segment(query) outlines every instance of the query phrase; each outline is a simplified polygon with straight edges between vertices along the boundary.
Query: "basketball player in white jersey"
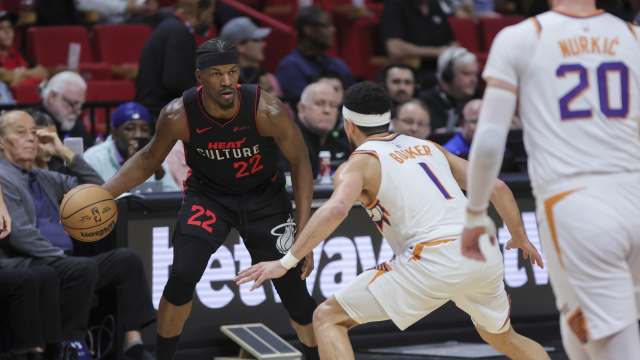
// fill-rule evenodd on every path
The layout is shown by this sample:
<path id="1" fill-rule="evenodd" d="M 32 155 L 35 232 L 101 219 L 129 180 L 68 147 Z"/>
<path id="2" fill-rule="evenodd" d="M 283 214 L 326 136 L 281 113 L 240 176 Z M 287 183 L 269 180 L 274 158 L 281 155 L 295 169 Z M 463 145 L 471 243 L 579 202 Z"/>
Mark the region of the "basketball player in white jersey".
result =
<path id="1" fill-rule="evenodd" d="M 497 350 L 515 359 L 549 359 L 540 344 L 518 334 L 511 328 L 509 318 L 509 301 L 503 285 L 503 260 L 498 246 L 487 245 L 488 264 L 463 259 L 458 242 L 462 231 L 466 199 L 462 192 L 466 176 L 466 161 L 452 155 L 436 144 L 409 136 L 388 133 L 391 103 L 382 86 L 366 82 L 353 85 L 346 94 L 343 112 L 347 136 L 357 149 L 350 159 L 337 170 L 332 197 L 315 212 L 289 252 L 280 260 L 256 264 L 238 275 L 236 282 L 243 283 L 254 280 L 253 289 L 266 280 L 282 276 L 316 246 L 330 235 L 345 218 L 356 201 L 366 204 L 367 212 L 394 251 L 395 259 L 375 269 L 364 272 L 316 309 L 313 322 L 322 359 L 354 359 L 347 332 L 353 325 L 390 319 L 402 330 L 451 300 L 461 309 L 468 313 L 482 338 Z M 496 181 L 492 201 L 513 236 L 506 248 L 521 248 L 532 261 L 542 266 L 541 257 L 525 235 L 518 208 L 511 192 L 504 183 Z"/>
<path id="2" fill-rule="evenodd" d="M 640 336 L 637 322 L 640 306 L 640 141 L 638 124 L 640 117 L 640 32 L 638 28 L 596 9 L 594 0 L 554 0 L 552 10 L 505 29 L 495 38 L 483 76 L 488 83 L 483 106 L 470 157 L 469 190 L 462 252 L 468 257 L 483 260 L 478 238 L 490 221 L 485 213 L 494 180 L 499 170 L 508 128 L 517 106 L 523 123 L 525 144 L 529 157 L 529 173 L 536 201 L 539 228 L 558 309 L 564 346 L 571 359 L 640 359 Z"/>

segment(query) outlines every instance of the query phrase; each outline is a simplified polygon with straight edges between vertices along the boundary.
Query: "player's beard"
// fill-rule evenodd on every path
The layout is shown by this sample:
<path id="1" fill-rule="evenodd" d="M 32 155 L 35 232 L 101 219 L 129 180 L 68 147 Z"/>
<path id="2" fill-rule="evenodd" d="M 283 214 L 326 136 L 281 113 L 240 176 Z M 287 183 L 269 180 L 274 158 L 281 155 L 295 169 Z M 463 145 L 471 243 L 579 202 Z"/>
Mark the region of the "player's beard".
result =
<path id="1" fill-rule="evenodd" d="M 224 94 L 220 93 L 219 94 L 216 102 L 220 108 L 225 110 L 230 109 L 234 107 L 237 95 L 238 94 L 234 91 L 236 90 L 231 89 L 233 95 L 232 96 L 230 100 L 225 99 L 222 95 Z"/>

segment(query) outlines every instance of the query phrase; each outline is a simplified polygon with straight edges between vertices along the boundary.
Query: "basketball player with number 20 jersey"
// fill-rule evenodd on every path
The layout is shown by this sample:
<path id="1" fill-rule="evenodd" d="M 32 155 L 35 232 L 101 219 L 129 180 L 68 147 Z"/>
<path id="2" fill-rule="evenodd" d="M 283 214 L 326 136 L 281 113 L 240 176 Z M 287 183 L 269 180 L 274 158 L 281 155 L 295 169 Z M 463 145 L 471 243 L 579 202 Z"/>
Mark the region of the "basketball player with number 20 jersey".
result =
<path id="1" fill-rule="evenodd" d="M 470 157 L 469 202 L 463 240 L 463 253 L 472 258 L 483 259 L 478 247 L 478 237 L 486 220 L 486 210 L 491 183 L 497 173 L 507 131 L 516 106 L 523 123 L 525 144 L 529 158 L 529 173 L 536 200 L 539 228 L 558 309 L 564 345 L 571 359 L 640 359 L 640 338 L 637 321 L 640 310 L 640 141 L 640 32 L 638 28 L 596 8 L 593 0 L 555 0 L 552 10 L 502 30 L 495 39 L 483 75 L 488 84 L 484 104 Z"/>
<path id="2" fill-rule="evenodd" d="M 348 338 L 347 330 L 354 325 L 391 319 L 401 331 L 451 300 L 470 316 L 482 338 L 499 351 L 514 359 L 549 359 L 540 344 L 518 334 L 511 328 L 509 318 L 509 301 L 503 284 L 503 260 L 498 246 L 486 246 L 488 263 L 470 261 L 462 256 L 459 241 L 463 223 L 466 200 L 462 190 L 466 176 L 466 161 L 453 155 L 434 143 L 408 136 L 388 132 L 390 100 L 380 85 L 365 82 L 352 86 L 346 93 L 343 113 L 346 134 L 356 150 L 350 159 L 340 167 L 337 173 L 332 196 L 313 216 L 288 254 L 278 261 L 259 263 L 239 274 L 236 280 L 240 284 L 254 280 L 254 288 L 267 279 L 283 276 L 300 259 L 334 231 L 357 199 L 366 206 L 369 216 L 390 244 L 395 256 L 392 261 L 362 273 L 316 309 L 313 322 L 322 359 L 354 359 Z M 541 257 L 526 237 L 516 202 L 506 184 L 497 181 L 492 201 L 514 237 L 506 248 L 520 248 L 534 262 L 541 266 Z"/>

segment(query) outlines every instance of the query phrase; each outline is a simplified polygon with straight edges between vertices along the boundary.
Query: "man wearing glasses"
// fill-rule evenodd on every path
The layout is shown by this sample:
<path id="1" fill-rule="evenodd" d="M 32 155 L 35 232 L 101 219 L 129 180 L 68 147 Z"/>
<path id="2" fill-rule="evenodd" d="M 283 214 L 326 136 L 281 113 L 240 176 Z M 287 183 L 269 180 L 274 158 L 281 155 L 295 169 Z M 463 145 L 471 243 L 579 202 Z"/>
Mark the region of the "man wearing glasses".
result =
<path id="1" fill-rule="evenodd" d="M 92 136 L 85 131 L 81 117 L 82 107 L 85 101 L 87 87 L 86 83 L 82 77 L 76 73 L 69 71 L 65 71 L 57 74 L 50 79 L 46 84 L 41 93 L 41 102 L 37 110 L 48 114 L 55 122 L 59 137 L 62 139 L 69 137 L 79 137 L 83 138 L 83 144 L 85 149 L 93 144 L 94 140 Z"/>

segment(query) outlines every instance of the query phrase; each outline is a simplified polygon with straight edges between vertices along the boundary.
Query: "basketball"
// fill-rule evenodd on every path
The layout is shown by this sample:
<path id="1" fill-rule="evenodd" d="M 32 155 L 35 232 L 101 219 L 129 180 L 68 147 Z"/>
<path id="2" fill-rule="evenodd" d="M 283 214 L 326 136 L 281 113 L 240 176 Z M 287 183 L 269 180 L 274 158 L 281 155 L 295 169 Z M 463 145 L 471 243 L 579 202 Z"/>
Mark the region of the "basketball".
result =
<path id="1" fill-rule="evenodd" d="M 100 240 L 109 234 L 115 226 L 118 212 L 116 203 L 113 198 L 112 195 L 98 185 L 87 184 L 78 186 L 69 191 L 63 198 L 60 208 L 60 218 L 66 232 L 74 239 L 85 242 L 94 242 Z"/>

